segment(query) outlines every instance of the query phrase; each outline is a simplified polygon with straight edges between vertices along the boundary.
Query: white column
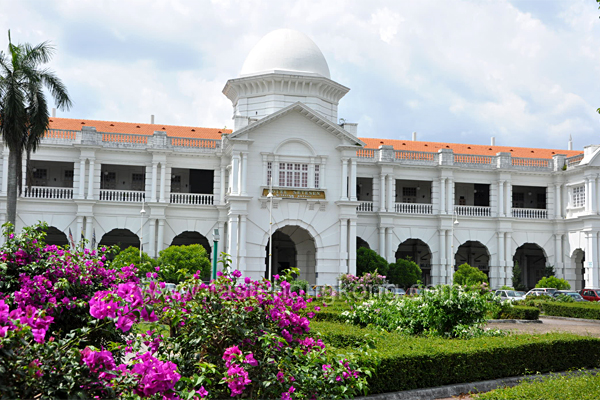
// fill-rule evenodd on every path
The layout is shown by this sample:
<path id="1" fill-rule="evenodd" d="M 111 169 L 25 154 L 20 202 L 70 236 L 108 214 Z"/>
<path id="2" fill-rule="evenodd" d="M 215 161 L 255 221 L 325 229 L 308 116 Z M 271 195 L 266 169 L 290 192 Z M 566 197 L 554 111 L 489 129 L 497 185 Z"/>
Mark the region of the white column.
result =
<path id="1" fill-rule="evenodd" d="M 594 194 L 595 199 L 594 204 L 595 208 L 595 212 L 598 213 L 600 212 L 600 186 L 599 181 L 600 177 L 596 176 L 594 180 L 595 190 L 593 196 Z"/>
<path id="2" fill-rule="evenodd" d="M 232 194 L 237 195 L 239 194 L 239 179 L 240 181 L 239 166 L 240 162 L 239 157 L 239 153 L 235 153 L 232 157 L 232 185 L 231 183 L 232 190 Z"/>
<path id="3" fill-rule="evenodd" d="M 156 219 L 150 217 L 149 222 L 149 237 L 148 254 L 151 258 L 155 258 L 156 256 Z"/>
<path id="4" fill-rule="evenodd" d="M 561 258 L 562 250 L 562 235 L 560 234 L 556 234 L 554 235 L 555 239 L 555 255 L 554 260 L 556 273 L 558 278 L 564 278 L 564 269 L 563 271 L 564 266 L 562 262 L 562 256 Z"/>
<path id="5" fill-rule="evenodd" d="M 264 154 L 262 156 L 262 177 L 263 185 L 268 186 L 269 184 L 268 177 L 267 179 L 268 163 L 267 156 L 268 155 Z"/>
<path id="6" fill-rule="evenodd" d="M 220 178 L 221 182 L 219 197 L 219 204 L 222 205 L 225 203 L 226 184 L 226 170 L 225 166 L 221 166 L 220 170 L 221 174 Z"/>
<path id="7" fill-rule="evenodd" d="M 246 259 L 245 261 L 246 254 L 246 233 L 247 219 L 246 215 L 240 215 L 239 231 L 239 268 L 238 268 L 241 272 L 245 272 L 246 268 Z"/>
<path id="8" fill-rule="evenodd" d="M 272 174 L 273 186 L 280 186 L 279 179 L 279 157 L 275 154 L 273 163 Z"/>
<path id="9" fill-rule="evenodd" d="M 153 161 L 152 164 L 151 188 L 151 196 L 150 201 L 152 202 L 156 202 L 156 198 L 158 171 L 158 162 Z"/>
<path id="10" fill-rule="evenodd" d="M 512 217 L 512 183 L 509 181 L 507 181 L 506 194 L 506 205 L 505 210 L 506 214 L 508 217 Z"/>
<path id="11" fill-rule="evenodd" d="M 585 179 L 585 210 L 586 212 L 590 212 L 590 180 L 587 176 Z"/>
<path id="12" fill-rule="evenodd" d="M 223 222 L 218 222 L 218 227 L 221 239 L 218 243 L 218 247 L 217 252 L 218 259 L 220 259 L 220 254 L 225 251 L 226 238 L 225 235 L 225 223 Z"/>
<path id="13" fill-rule="evenodd" d="M 436 284 L 440 284 L 445 283 L 445 278 L 447 266 L 446 236 L 446 230 L 442 229 L 438 231 L 439 243 L 439 267 L 437 273 L 433 273 L 432 279 L 432 283 Z"/>
<path id="14" fill-rule="evenodd" d="M 325 174 L 326 168 L 325 161 L 324 159 L 322 163 L 320 166 L 320 187 L 321 189 L 325 189 L 326 187 L 326 172 Z"/>
<path id="15" fill-rule="evenodd" d="M 562 206 L 561 189 L 560 184 L 555 184 L 555 217 L 556 219 L 560 219 L 562 215 Z"/>
<path id="16" fill-rule="evenodd" d="M 340 161 L 342 161 L 342 166 L 341 185 L 342 183 L 341 190 L 341 200 L 348 200 L 348 158 L 344 158 Z"/>
<path id="17" fill-rule="evenodd" d="M 93 221 L 93 216 L 86 216 L 86 222 L 85 237 L 87 241 L 87 243 L 85 247 L 87 249 L 91 249 L 92 241 Z"/>
<path id="18" fill-rule="evenodd" d="M 314 158 L 311 157 L 310 159 L 308 175 L 308 187 L 311 188 L 315 188 L 315 163 Z"/>
<path id="19" fill-rule="evenodd" d="M 447 182 L 447 197 L 446 195 L 447 201 L 447 209 L 449 214 L 453 214 L 454 212 L 454 186 L 453 179 L 448 177 Z"/>
<path id="20" fill-rule="evenodd" d="M 393 175 L 389 173 L 386 177 L 387 201 L 386 200 L 387 206 L 387 211 L 389 212 L 393 212 L 395 211 L 395 207 L 393 195 Z"/>
<path id="21" fill-rule="evenodd" d="M 385 202 L 385 192 L 386 194 L 385 187 L 385 175 L 381 173 L 380 178 L 380 188 L 379 192 L 380 198 L 380 209 L 381 213 L 386 211 Z"/>
<path id="22" fill-rule="evenodd" d="M 77 248 L 78 246 L 79 248 L 78 244 L 81 238 L 81 236 L 83 229 L 84 217 L 82 216 L 77 216 L 76 221 L 76 232 L 74 232 L 74 242 Z"/>
<path id="23" fill-rule="evenodd" d="M 94 159 L 89 158 L 89 165 L 88 184 L 88 188 L 87 199 L 93 199 L 94 197 L 94 191 L 95 163 Z"/>
<path id="24" fill-rule="evenodd" d="M 440 214 L 446 214 L 446 180 L 445 178 L 441 178 L 439 179 L 440 191 Z"/>
<path id="25" fill-rule="evenodd" d="M 596 194 L 596 178 L 591 176 L 590 181 L 590 207 L 589 211 L 592 213 L 596 213 L 597 209 L 596 204 L 597 199 Z"/>
<path id="26" fill-rule="evenodd" d="M 349 234 L 349 273 L 355 275 L 356 275 L 356 239 L 357 223 L 356 219 L 350 219 Z"/>
<path id="27" fill-rule="evenodd" d="M 454 267 L 455 261 L 454 263 L 456 249 L 454 247 L 454 230 L 446 230 L 447 245 L 446 246 L 448 254 L 447 259 L 447 263 L 448 265 L 446 271 L 446 284 L 452 284 L 453 275 L 454 271 Z"/>
<path id="28" fill-rule="evenodd" d="M 347 262 L 348 256 L 348 250 L 347 246 L 348 242 L 348 218 L 340 218 L 340 252 L 339 257 L 340 261 L 339 268 L 339 273 L 342 274 L 348 273 L 348 266 Z"/>
<path id="29" fill-rule="evenodd" d="M 395 250 L 392 245 L 393 232 L 393 228 L 392 227 L 388 227 L 387 229 L 386 227 L 386 247 L 387 255 L 386 260 L 390 263 L 395 262 Z"/>
<path id="30" fill-rule="evenodd" d="M 8 174 L 9 164 L 9 155 L 8 151 L 4 151 L 3 154 L 3 159 L 2 180 L 2 194 L 5 195 L 7 194 Z"/>
<path id="31" fill-rule="evenodd" d="M 350 200 L 352 201 L 356 201 L 357 199 L 356 193 L 357 179 L 357 166 L 356 159 L 352 158 L 350 161 Z"/>
<path id="32" fill-rule="evenodd" d="M 230 214 L 228 223 L 229 231 L 228 244 L 229 254 L 232 260 L 232 269 L 238 269 L 238 233 L 238 215 Z M 276 270 L 276 264 L 272 267 Z"/>
<path id="33" fill-rule="evenodd" d="M 86 158 L 82 157 L 80 158 L 79 181 L 78 198 L 80 199 L 84 199 L 85 197 L 85 174 L 86 162 Z"/>
<path id="34" fill-rule="evenodd" d="M 385 259 L 386 255 L 385 248 L 386 250 L 385 241 L 385 228 L 383 227 L 379 227 L 379 255 Z"/>
<path id="35" fill-rule="evenodd" d="M 505 181 L 501 180 L 498 183 L 498 202 L 497 200 L 498 207 L 498 211 L 499 217 L 503 217 L 505 216 L 504 211 L 504 182 Z"/>
<path id="36" fill-rule="evenodd" d="M 242 153 L 241 167 L 241 195 L 243 196 L 247 196 L 246 184 L 247 178 L 247 159 L 248 153 L 243 152 L 245 153 Z"/>
<path id="37" fill-rule="evenodd" d="M 157 241 L 156 252 L 157 256 L 163 249 L 164 243 L 164 230 L 165 220 L 163 219 L 159 219 L 158 222 L 158 236 Z"/>
<path id="38" fill-rule="evenodd" d="M 27 162 L 26 157 L 23 157 L 22 160 L 22 186 L 21 186 L 23 194 L 25 191 L 26 186 L 27 188 L 27 168 L 26 170 Z M 33 187 L 33 183 L 32 181 L 32 185 Z"/>
<path id="39" fill-rule="evenodd" d="M 598 285 L 598 232 L 591 231 L 586 233 L 586 240 L 587 244 L 585 252 L 586 261 L 585 276 L 585 287 L 597 287 Z"/>
<path id="40" fill-rule="evenodd" d="M 161 167 L 160 174 L 161 172 L 160 181 L 160 185 L 159 202 L 164 202 L 166 201 L 165 196 L 166 174 L 166 162 L 162 162 L 160 163 Z M 159 222 L 159 226 L 160 228 L 160 224 Z"/>

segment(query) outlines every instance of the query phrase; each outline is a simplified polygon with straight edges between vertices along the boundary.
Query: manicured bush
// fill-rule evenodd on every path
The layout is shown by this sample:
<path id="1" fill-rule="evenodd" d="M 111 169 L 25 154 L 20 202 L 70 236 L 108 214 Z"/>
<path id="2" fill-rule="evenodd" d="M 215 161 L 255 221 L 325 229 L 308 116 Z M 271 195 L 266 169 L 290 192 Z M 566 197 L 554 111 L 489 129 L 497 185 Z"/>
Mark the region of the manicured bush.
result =
<path id="1" fill-rule="evenodd" d="M 198 271 L 201 279 L 207 281 L 210 279 L 211 271 L 211 264 L 209 256 L 203 246 L 196 244 L 191 245 L 171 246 L 159 252 L 158 263 L 160 267 L 158 280 L 175 283 L 180 283 Z"/>
<path id="2" fill-rule="evenodd" d="M 600 320 L 600 305 L 593 303 L 575 303 L 553 302 L 542 302 L 542 308 L 545 314 L 551 316 L 556 316 L 587 319 Z"/>
<path id="3" fill-rule="evenodd" d="M 124 267 L 134 265 L 138 271 L 138 277 L 145 278 L 147 273 L 152 273 L 157 271 L 155 269 L 158 265 L 157 261 L 153 259 L 146 253 L 142 251 L 142 257 L 140 261 L 140 249 L 131 246 L 119 252 L 109 264 L 113 268 L 120 269 Z"/>
<path id="4" fill-rule="evenodd" d="M 329 322 L 311 322 L 312 329 L 320 334 L 320 338 L 325 342 L 337 348 L 344 348 L 349 347 L 356 348 L 365 345 L 375 345 L 377 338 L 381 336 L 381 332 L 375 330 L 365 329 L 358 329 L 354 326 L 349 324 L 344 324 Z"/>
<path id="5" fill-rule="evenodd" d="M 394 263 L 390 264 L 387 275 L 387 280 L 391 283 L 406 289 L 418 283 L 422 277 L 422 272 L 419 266 L 413 261 L 405 259 L 399 259 Z"/>
<path id="6" fill-rule="evenodd" d="M 477 268 L 469 265 L 465 263 L 459 266 L 457 270 L 454 274 L 453 279 L 454 284 L 461 285 L 465 285 L 469 286 L 481 283 L 488 283 L 488 279 L 485 273 L 484 273 Z"/>
<path id="7" fill-rule="evenodd" d="M 475 398 L 485 400 L 508 400 L 531 399 L 556 400 L 579 400 L 596 399 L 600 398 L 600 375 L 590 372 L 579 374 L 574 373 L 562 375 L 556 375 L 542 379 L 529 379 L 514 387 L 498 389 L 493 391 L 476 395 Z"/>
<path id="8" fill-rule="evenodd" d="M 373 250 L 366 248 L 362 247 L 357 250 L 357 258 L 356 262 L 357 270 L 357 276 L 361 276 L 367 273 L 372 273 L 376 271 L 383 275 L 387 275 L 388 269 L 388 265 L 387 261 Z"/>
<path id="9" fill-rule="evenodd" d="M 546 277 L 540 279 L 535 287 L 538 288 L 555 288 L 559 290 L 567 290 L 571 288 L 570 284 L 564 279 L 558 278 L 554 276 Z"/>
<path id="10" fill-rule="evenodd" d="M 539 318 L 540 311 L 537 307 L 517 306 L 513 306 L 511 307 L 504 307 L 493 317 L 496 319 L 511 319 L 534 320 L 538 320 Z"/>

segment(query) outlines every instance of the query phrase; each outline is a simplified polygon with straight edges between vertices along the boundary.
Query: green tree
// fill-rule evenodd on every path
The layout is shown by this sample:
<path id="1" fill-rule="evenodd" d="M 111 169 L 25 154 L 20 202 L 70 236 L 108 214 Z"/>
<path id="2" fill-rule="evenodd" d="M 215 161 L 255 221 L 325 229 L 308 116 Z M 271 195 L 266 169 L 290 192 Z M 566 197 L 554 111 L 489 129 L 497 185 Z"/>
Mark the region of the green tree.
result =
<path id="1" fill-rule="evenodd" d="M 367 248 L 362 247 L 357 250 L 357 259 L 356 263 L 357 269 L 357 276 L 361 276 L 368 272 L 371 273 L 376 270 L 382 275 L 387 275 L 388 271 L 388 264 L 386 260 L 382 257 L 372 250 Z"/>
<path id="2" fill-rule="evenodd" d="M 512 280 L 512 284 L 515 290 L 521 291 L 526 289 L 525 285 L 522 283 L 521 274 L 521 269 L 518 263 L 519 262 L 515 262 L 513 267 Z"/>
<path id="3" fill-rule="evenodd" d="M 571 288 L 570 284 L 566 280 L 562 279 L 552 276 L 548 277 L 544 277 L 536 284 L 535 288 L 555 288 L 559 290 L 567 290 Z"/>
<path id="4" fill-rule="evenodd" d="M 134 264 L 138 269 L 138 276 L 142 278 L 146 277 L 146 272 L 155 272 L 155 268 L 158 264 L 156 260 L 152 259 L 146 252 L 142 252 L 142 257 L 140 261 L 140 252 L 138 248 L 130 246 L 126 249 L 119 252 L 115 257 L 111 263 L 111 267 L 118 269 Z"/>
<path id="5" fill-rule="evenodd" d="M 459 266 L 457 271 L 454 274 L 454 284 L 463 285 L 472 285 L 482 283 L 488 283 L 488 279 L 485 273 L 484 273 L 477 268 L 469 265 L 465 263 Z"/>
<path id="6" fill-rule="evenodd" d="M 211 263 L 204 247 L 198 244 L 191 245 L 171 246 L 164 250 L 160 251 L 160 255 L 158 261 L 160 268 L 159 276 L 164 280 L 170 282 L 177 283 L 185 279 L 186 276 L 196 273 L 196 271 L 200 271 L 201 280 L 209 280 L 211 272 Z"/>
<path id="7" fill-rule="evenodd" d="M 409 259 L 398 259 L 396 262 L 389 265 L 389 270 L 387 276 L 389 282 L 404 288 L 408 288 L 416 284 L 422 277 L 422 272 L 419 266 L 413 261 Z"/>
<path id="8" fill-rule="evenodd" d="M 49 114 L 44 88 L 48 89 L 56 104 L 59 109 L 70 109 L 71 103 L 66 87 L 58 77 L 50 70 L 41 66 L 49 62 L 54 52 L 54 47 L 48 42 L 44 42 L 35 46 L 28 44 L 12 44 L 10 30 L 8 34 L 9 44 L 7 53 L 0 52 L 0 134 L 4 140 L 9 150 L 9 160 L 7 184 L 7 221 L 15 224 L 18 191 L 20 179 L 23 151 L 28 155 L 35 151 L 49 125 Z"/>

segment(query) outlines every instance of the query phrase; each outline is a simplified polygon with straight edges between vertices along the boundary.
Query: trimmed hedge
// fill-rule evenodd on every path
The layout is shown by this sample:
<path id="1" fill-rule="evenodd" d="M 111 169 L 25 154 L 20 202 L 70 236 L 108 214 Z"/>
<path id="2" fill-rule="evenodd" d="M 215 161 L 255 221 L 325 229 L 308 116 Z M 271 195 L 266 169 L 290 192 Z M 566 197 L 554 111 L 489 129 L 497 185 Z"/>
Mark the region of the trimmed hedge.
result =
<path id="1" fill-rule="evenodd" d="M 325 341 L 332 345 L 342 347 L 355 346 L 371 336 L 375 339 L 376 349 L 369 357 L 361 359 L 363 364 L 376 370 L 368 380 L 370 393 L 383 393 L 469 382 L 523 375 L 534 372 L 542 373 L 580 368 L 600 367 L 600 339 L 569 334 L 515 335 L 476 338 L 465 340 L 402 336 L 396 333 L 378 332 L 346 324 L 312 322 L 311 327 L 322 334 Z M 341 348 L 340 353 L 347 351 Z"/>
<path id="2" fill-rule="evenodd" d="M 537 307 L 518 306 L 514 306 L 504 310 L 498 315 L 498 319 L 510 319 L 533 320 L 538 320 L 539 318 L 540 311 Z"/>
<path id="3" fill-rule="evenodd" d="M 542 304 L 543 310 L 546 315 L 587 319 L 600 320 L 600 306 L 595 304 L 583 303 L 572 303 L 550 302 L 546 302 Z"/>

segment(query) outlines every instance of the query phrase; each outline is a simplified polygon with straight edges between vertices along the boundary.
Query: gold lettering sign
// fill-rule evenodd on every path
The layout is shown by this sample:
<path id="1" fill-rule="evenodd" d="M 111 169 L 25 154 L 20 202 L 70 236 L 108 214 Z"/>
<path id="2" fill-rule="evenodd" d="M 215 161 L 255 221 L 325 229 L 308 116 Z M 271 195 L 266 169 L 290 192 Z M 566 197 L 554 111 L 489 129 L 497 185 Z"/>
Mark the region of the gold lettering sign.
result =
<path id="1" fill-rule="evenodd" d="M 325 192 L 322 190 L 309 190 L 287 189 L 273 189 L 272 193 L 274 197 L 281 198 L 311 199 L 325 199 Z M 263 197 L 267 196 L 269 192 L 269 189 L 263 189 Z"/>

